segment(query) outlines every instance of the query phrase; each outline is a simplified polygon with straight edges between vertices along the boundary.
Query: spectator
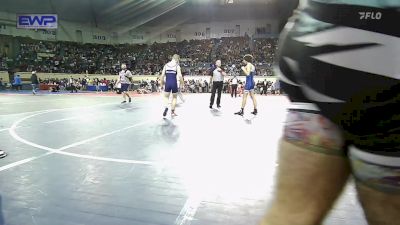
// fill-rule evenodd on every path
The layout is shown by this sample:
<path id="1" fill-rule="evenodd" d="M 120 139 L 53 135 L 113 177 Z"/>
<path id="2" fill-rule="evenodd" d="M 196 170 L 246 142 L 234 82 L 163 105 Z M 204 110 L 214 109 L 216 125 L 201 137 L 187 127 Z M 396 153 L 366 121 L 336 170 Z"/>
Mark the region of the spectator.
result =
<path id="1" fill-rule="evenodd" d="M 19 74 L 15 74 L 14 76 L 14 80 L 13 85 L 17 91 L 22 90 L 22 80 Z"/>
<path id="2" fill-rule="evenodd" d="M 231 80 L 230 85 L 231 83 L 231 95 L 232 99 L 234 95 L 236 99 L 237 95 L 238 81 L 238 80 L 236 76 L 234 76 Z"/>
<path id="3" fill-rule="evenodd" d="M 37 87 L 39 84 L 38 77 L 37 79 L 36 71 L 32 71 L 32 74 L 30 80 L 31 80 L 32 92 L 35 96 L 36 95 L 36 91 Z"/>
<path id="4" fill-rule="evenodd" d="M 260 94 L 265 94 L 266 96 L 268 88 L 268 83 L 266 79 L 262 82 L 262 84 L 263 92 Z"/>
<path id="5" fill-rule="evenodd" d="M 77 94 L 78 91 L 76 86 L 76 82 L 73 78 L 72 76 L 69 78 L 68 85 L 70 89 L 70 91 L 72 94 L 74 90 Z"/>

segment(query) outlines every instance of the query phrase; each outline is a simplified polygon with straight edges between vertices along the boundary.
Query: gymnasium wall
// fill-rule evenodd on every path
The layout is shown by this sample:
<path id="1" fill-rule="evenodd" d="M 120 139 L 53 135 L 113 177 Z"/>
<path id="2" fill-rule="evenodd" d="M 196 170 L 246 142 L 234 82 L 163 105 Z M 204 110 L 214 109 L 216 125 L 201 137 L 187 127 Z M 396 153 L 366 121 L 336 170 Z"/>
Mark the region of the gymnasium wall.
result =
<path id="1" fill-rule="evenodd" d="M 270 35 L 275 36 L 278 32 L 278 21 L 270 19 L 260 20 L 235 20 L 223 22 L 219 22 L 188 24 L 183 24 L 172 27 L 146 27 L 130 31 L 123 34 L 119 34 L 115 32 L 109 32 L 96 27 L 90 24 L 75 23 L 61 20 L 59 22 L 59 28 L 56 30 L 38 30 L 16 29 L 16 14 L 5 12 L 0 12 L 0 34 L 15 36 L 28 37 L 38 40 L 71 41 L 76 42 L 106 44 L 128 43 L 132 44 L 160 42 L 172 42 L 185 40 L 214 38 L 240 36 L 247 34 L 250 36 L 254 35 L 257 28 L 265 27 L 268 32 L 266 36 Z"/>
<path id="2" fill-rule="evenodd" d="M 224 22 L 199 23 L 193 24 L 184 24 L 173 28 L 157 27 L 148 28 L 147 30 L 139 32 L 131 32 L 133 37 L 144 38 L 144 41 L 149 43 L 158 42 L 158 43 L 197 39 L 203 39 L 227 37 L 234 37 L 247 35 L 252 36 L 256 33 L 256 28 L 265 28 L 267 32 L 263 37 L 275 37 L 278 33 L 278 21 L 269 19 L 263 20 L 236 20 Z M 123 39 L 128 37 L 121 37 L 120 42 L 129 42 L 129 39 Z M 209 32 L 207 32 L 207 28 L 209 28 Z"/>
<path id="3" fill-rule="evenodd" d="M 70 41 L 76 42 L 91 43 L 111 44 L 113 39 L 109 33 L 93 26 L 89 24 L 83 24 L 75 23 L 59 20 L 58 29 L 56 30 L 40 30 L 18 29 L 16 27 L 16 14 L 4 12 L 0 12 L 0 34 L 15 36 L 28 37 L 39 40 Z M 82 31 L 82 39 L 77 34 L 77 30 Z"/>

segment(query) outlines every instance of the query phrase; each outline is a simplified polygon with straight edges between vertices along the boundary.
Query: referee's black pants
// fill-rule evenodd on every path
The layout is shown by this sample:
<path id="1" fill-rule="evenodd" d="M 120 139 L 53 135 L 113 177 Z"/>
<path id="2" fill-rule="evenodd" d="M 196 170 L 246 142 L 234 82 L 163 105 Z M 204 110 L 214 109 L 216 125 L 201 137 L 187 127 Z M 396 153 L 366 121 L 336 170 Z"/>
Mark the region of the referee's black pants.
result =
<path id="1" fill-rule="evenodd" d="M 232 84 L 231 87 L 231 96 L 232 98 L 234 94 L 236 99 L 237 95 L 237 86 L 239 85 L 235 84 Z"/>
<path id="2" fill-rule="evenodd" d="M 221 94 L 223 86 L 223 81 L 214 81 L 213 84 L 211 93 L 210 106 L 213 106 L 215 97 L 216 91 L 218 91 L 217 102 L 217 106 L 220 106 L 221 96 Z"/>

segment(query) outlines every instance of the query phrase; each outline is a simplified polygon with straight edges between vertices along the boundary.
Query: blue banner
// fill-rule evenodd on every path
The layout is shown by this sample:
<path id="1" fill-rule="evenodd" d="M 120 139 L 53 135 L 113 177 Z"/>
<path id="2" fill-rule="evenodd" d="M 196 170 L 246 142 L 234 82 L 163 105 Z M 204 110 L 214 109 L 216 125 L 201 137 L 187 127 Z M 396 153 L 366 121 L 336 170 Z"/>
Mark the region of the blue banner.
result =
<path id="1" fill-rule="evenodd" d="M 58 19 L 57 14 L 21 14 L 17 15 L 17 28 L 26 29 L 57 29 L 58 25 Z"/>

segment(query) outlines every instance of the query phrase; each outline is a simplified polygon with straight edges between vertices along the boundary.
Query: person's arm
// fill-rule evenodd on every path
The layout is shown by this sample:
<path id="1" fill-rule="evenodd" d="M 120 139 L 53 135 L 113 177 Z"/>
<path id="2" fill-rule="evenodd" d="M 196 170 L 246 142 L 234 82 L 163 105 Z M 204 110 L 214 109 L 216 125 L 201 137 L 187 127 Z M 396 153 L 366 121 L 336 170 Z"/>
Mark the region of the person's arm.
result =
<path id="1" fill-rule="evenodd" d="M 181 68 L 179 65 L 177 68 L 177 75 L 179 79 L 180 83 L 180 86 L 183 90 L 184 84 L 184 82 L 181 70 Z"/>
<path id="2" fill-rule="evenodd" d="M 159 77 L 160 81 L 160 86 L 163 87 L 165 82 L 164 78 L 165 80 L 165 76 L 166 68 L 164 65 L 160 78 Z"/>
<path id="3" fill-rule="evenodd" d="M 131 72 L 131 71 L 128 70 L 126 75 L 130 82 L 133 83 L 133 76 Z"/>
<path id="4" fill-rule="evenodd" d="M 251 65 L 249 64 L 245 65 L 247 66 L 242 66 L 241 68 L 243 72 L 244 72 L 246 76 L 250 75 L 251 69 Z"/>
<path id="5" fill-rule="evenodd" d="M 220 67 L 220 71 L 218 72 L 220 72 L 222 76 L 226 76 L 227 75 L 225 71 L 221 68 Z"/>
<path id="6" fill-rule="evenodd" d="M 118 74 L 118 77 L 115 83 L 115 87 L 116 86 L 120 83 L 120 76 Z"/>

